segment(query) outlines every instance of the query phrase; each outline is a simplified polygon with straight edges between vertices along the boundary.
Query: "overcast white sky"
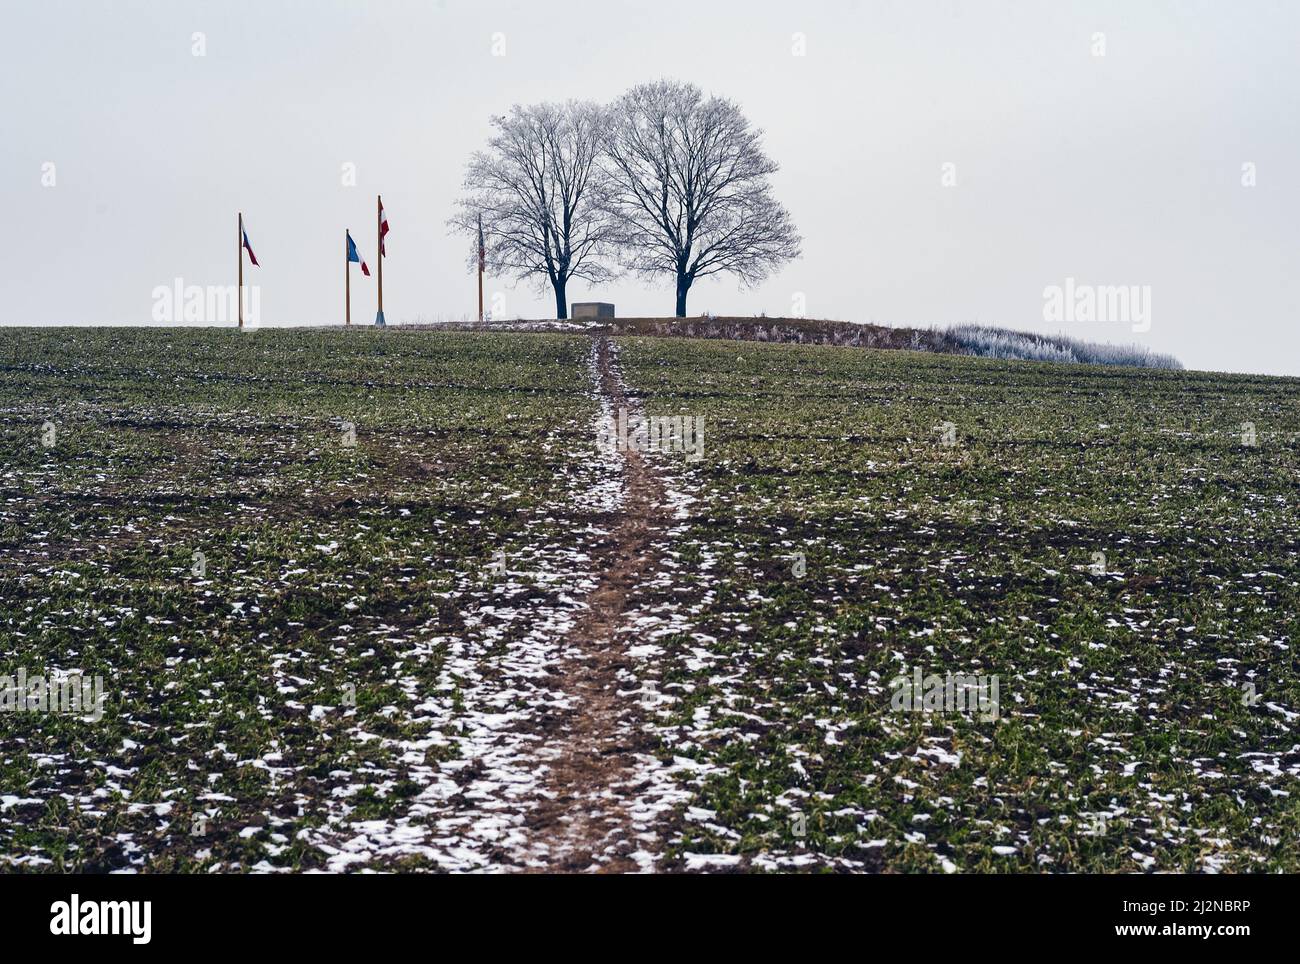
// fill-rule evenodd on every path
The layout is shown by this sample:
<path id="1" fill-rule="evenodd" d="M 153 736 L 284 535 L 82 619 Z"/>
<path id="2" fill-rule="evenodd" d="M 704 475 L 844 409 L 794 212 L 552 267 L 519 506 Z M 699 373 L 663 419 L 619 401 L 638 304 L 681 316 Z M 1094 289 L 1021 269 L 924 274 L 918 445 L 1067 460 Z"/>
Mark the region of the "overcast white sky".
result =
<path id="1" fill-rule="evenodd" d="M 804 256 L 757 289 L 741 291 L 731 279 L 700 282 L 690 294 L 690 313 L 787 315 L 802 291 L 809 316 L 903 324 L 975 321 L 1169 350 L 1190 367 L 1300 375 L 1300 4 L 1265 0 L 1230 2 L 916 2 L 616 2 L 331 2 L 327 0 L 3 2 L 0 79 L 0 324 L 122 324 L 148 322 L 156 285 L 234 283 L 236 211 L 242 209 L 261 268 L 245 270 L 260 286 L 263 324 L 342 323 L 342 230 L 348 226 L 374 268 L 374 194 L 383 193 L 392 229 L 385 269 L 385 311 L 390 322 L 470 317 L 476 298 L 465 242 L 446 231 L 467 156 L 486 141 L 489 117 L 517 102 L 570 98 L 611 99 L 634 83 L 670 76 L 740 101 L 781 167 L 774 187 L 804 236 Z M 1080 284 L 1151 286 L 1151 331 L 1139 335 L 1121 322 L 1044 323 L 1042 289 L 1070 277 Z M 570 288 L 570 300 L 612 299 L 621 315 L 672 314 L 672 279 Z M 551 296 L 489 276 L 487 293 L 504 292 L 508 317 L 553 314 Z M 353 276 L 353 320 L 374 320 L 373 281 Z M 357 187 L 342 186 L 342 165 L 356 164 Z M 1242 164 L 1255 164 L 1257 186 L 1242 186 Z M 206 35 L 206 56 L 192 56 L 193 33 Z M 955 164 L 956 186 L 941 185 L 943 164 Z M 41 186 L 45 163 L 55 164 L 55 187 Z M 805 35 L 806 56 L 794 56 L 794 33 Z M 1105 56 L 1093 56 L 1095 33 L 1105 34 Z M 492 55 L 495 33 L 504 34 L 505 56 Z"/>

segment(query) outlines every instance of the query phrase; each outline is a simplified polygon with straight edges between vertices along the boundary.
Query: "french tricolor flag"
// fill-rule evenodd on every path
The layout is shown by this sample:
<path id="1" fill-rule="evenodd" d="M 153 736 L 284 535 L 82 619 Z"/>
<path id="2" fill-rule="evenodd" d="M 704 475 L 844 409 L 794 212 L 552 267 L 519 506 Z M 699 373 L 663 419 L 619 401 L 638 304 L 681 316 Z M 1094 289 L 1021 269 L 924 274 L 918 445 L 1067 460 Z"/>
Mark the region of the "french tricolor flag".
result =
<path id="1" fill-rule="evenodd" d="M 359 263 L 364 276 L 369 276 L 370 272 L 367 265 L 359 255 L 356 245 L 349 232 L 346 233 L 347 242 L 347 258 L 348 262 L 355 262 Z"/>
<path id="2" fill-rule="evenodd" d="M 252 266 L 259 266 L 256 258 L 250 244 L 246 231 L 241 229 L 243 237 L 242 240 L 243 247 L 247 250 Z"/>

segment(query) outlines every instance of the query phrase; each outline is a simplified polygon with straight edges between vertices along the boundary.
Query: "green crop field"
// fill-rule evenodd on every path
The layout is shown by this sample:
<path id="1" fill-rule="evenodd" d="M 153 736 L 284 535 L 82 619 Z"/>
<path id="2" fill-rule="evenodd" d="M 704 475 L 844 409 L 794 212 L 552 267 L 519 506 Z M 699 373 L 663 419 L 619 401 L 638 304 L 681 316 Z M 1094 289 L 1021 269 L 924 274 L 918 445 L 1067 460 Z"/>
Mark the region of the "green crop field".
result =
<path id="1" fill-rule="evenodd" d="M 573 869 L 967 871 L 1300 871 L 1300 679 L 1294 647 L 1300 598 L 1300 383 L 1288 379 L 986 360 L 898 351 L 582 334 L 341 330 L 3 329 L 0 338 L 0 692 L 19 677 L 101 679 L 102 702 L 88 713 L 9 700 L 0 713 L 0 867 L 32 871 L 209 871 Z M 596 429 L 618 411 L 702 419 L 702 455 L 610 450 Z M 899 698 L 918 675 L 934 702 Z"/>

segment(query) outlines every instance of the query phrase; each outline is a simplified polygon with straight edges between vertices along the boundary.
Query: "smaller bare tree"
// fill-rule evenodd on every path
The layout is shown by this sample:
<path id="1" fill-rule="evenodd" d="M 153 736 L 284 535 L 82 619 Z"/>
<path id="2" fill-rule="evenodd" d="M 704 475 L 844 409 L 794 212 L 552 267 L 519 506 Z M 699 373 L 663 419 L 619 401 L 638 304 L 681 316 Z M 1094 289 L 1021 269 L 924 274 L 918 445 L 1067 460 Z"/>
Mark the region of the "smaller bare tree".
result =
<path id="1" fill-rule="evenodd" d="M 761 130 L 752 129 L 737 104 L 715 96 L 706 99 L 698 87 L 671 80 L 635 86 L 616 103 L 605 143 L 611 181 L 610 208 L 617 225 L 621 256 L 626 268 L 646 276 L 670 272 L 676 280 L 676 316 L 685 317 L 688 291 L 698 278 L 726 272 L 737 275 L 742 284 L 757 284 L 783 263 L 799 255 L 801 241 L 787 211 L 772 197 L 769 178 L 778 168 L 761 150 Z"/>
<path id="2" fill-rule="evenodd" d="M 613 275 L 602 259 L 611 231 L 606 187 L 607 175 L 599 163 L 605 114 L 603 108 L 588 102 L 514 106 L 509 115 L 492 118 L 495 131 L 485 151 L 476 152 L 469 161 L 463 187 L 465 192 L 449 225 L 475 239 L 475 260 L 480 216 L 489 266 L 518 280 L 533 280 L 554 290 L 557 319 L 568 318 L 567 285 L 575 277 L 596 284 Z"/>

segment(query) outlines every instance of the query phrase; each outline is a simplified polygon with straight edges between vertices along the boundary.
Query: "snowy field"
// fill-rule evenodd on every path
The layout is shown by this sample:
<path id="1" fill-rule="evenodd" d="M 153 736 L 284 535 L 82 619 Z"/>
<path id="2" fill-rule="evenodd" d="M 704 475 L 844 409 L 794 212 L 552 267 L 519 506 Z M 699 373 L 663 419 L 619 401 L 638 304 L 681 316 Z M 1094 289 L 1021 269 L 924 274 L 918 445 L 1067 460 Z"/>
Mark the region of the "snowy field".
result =
<path id="1" fill-rule="evenodd" d="M 556 333 L 6 329 L 0 333 L 0 856 L 5 870 L 214 872 L 583 870 L 1148 871 L 1299 870 L 1300 690 L 1293 638 L 1300 593 L 1300 387 L 1286 379 L 987 360 L 896 351 Z M 601 448 L 597 427 L 618 410 L 704 419 L 703 457 Z M 26 680 L 99 679 L 96 713 L 4 700 L 20 671 Z"/>

